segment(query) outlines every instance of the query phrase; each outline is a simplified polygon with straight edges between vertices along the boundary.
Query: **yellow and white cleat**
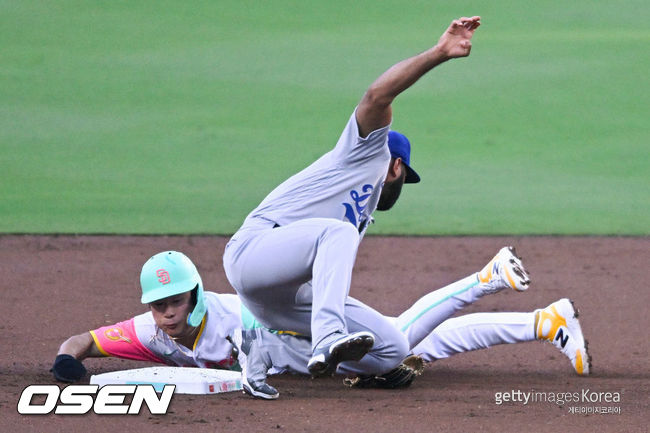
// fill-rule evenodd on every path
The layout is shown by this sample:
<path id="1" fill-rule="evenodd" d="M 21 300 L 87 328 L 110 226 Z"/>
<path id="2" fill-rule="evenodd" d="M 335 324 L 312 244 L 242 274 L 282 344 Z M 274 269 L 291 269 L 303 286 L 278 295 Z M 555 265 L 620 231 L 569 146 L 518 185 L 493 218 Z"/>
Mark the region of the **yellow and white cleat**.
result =
<path id="1" fill-rule="evenodd" d="M 530 277 L 523 265 L 521 259 L 517 255 L 514 247 L 510 246 L 508 247 L 503 247 L 497 254 L 478 274 L 478 281 L 485 285 L 484 292 L 487 294 L 495 293 L 507 287 L 519 292 L 527 290 L 530 284 Z"/>
<path id="2" fill-rule="evenodd" d="M 588 352 L 588 344 L 583 335 L 578 318 L 578 312 L 575 308 L 571 300 L 565 298 L 557 301 L 551 304 L 546 308 L 535 311 L 535 335 L 537 339 L 549 341 L 564 353 L 570 360 L 574 368 L 578 375 L 588 375 L 590 372 L 591 362 L 591 358 Z"/>

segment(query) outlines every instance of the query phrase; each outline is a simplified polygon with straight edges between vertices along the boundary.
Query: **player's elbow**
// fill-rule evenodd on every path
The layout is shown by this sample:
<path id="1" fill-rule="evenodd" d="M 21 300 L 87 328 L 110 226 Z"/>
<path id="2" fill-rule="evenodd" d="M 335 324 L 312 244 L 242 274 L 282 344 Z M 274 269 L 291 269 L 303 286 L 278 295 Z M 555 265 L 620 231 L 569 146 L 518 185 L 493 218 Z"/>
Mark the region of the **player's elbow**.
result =
<path id="1" fill-rule="evenodd" d="M 92 335 L 88 332 L 81 334 L 72 336 L 62 343 L 58 351 L 58 355 L 65 354 L 70 355 L 79 360 L 81 360 L 91 355 L 91 349 L 93 348 L 94 342 Z"/>
<path id="2" fill-rule="evenodd" d="M 392 116 L 391 103 L 393 98 L 388 96 L 385 92 L 381 90 L 380 86 L 372 85 L 364 95 L 357 109 L 357 120 L 359 127 L 360 136 L 365 137 L 371 132 L 377 129 L 385 126 L 389 124 Z"/>
<path id="3" fill-rule="evenodd" d="M 374 84 L 369 87 L 364 95 L 360 104 L 361 105 L 374 110 L 380 110 L 389 107 L 392 102 L 394 97 L 387 92 L 380 85 Z"/>

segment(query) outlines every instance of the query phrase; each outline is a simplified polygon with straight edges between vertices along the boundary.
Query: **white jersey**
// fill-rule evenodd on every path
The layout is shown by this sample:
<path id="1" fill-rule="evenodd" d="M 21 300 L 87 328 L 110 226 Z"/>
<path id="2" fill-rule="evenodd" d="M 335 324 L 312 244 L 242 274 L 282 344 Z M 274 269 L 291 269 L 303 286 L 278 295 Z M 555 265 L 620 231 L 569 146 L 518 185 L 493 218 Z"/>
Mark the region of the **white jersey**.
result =
<path id="1" fill-rule="evenodd" d="M 211 292 L 204 292 L 207 312 L 200 326 L 199 332 L 191 349 L 177 343 L 159 328 L 156 325 L 151 311 L 122 322 L 90 331 L 98 348 L 104 355 L 130 359 L 149 361 L 163 363 L 168 365 L 194 367 L 239 369 L 237 360 L 233 355 L 233 343 L 241 346 L 241 329 L 242 325 L 241 304 L 236 294 L 219 294 Z"/>
<path id="2" fill-rule="evenodd" d="M 389 126 L 374 131 L 365 138 L 359 136 L 355 110 L 351 116 L 334 149 L 323 156 L 303 170 L 276 187 L 248 216 L 244 224 L 254 218 L 262 218 L 273 222 L 280 226 L 284 226 L 296 221 L 312 218 L 331 218 L 352 223 L 360 232 L 365 231 L 370 216 L 376 208 L 391 157 L 388 145 Z"/>

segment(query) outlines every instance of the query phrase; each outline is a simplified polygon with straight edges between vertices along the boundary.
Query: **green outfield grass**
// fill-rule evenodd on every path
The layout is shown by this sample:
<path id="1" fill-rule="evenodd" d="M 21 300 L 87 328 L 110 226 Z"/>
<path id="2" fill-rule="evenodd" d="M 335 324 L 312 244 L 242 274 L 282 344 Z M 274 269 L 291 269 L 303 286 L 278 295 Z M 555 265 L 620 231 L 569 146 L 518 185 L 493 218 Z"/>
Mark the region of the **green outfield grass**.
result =
<path id="1" fill-rule="evenodd" d="M 391 64 L 431 46 L 452 18 L 476 13 L 484 17 L 469 58 L 452 62 L 429 74 L 395 102 L 393 127 L 409 135 L 414 146 L 412 164 L 424 178 L 420 184 L 406 187 L 395 211 L 377 214 L 373 234 L 650 234 L 650 59 L 648 55 L 650 6 L 646 1 L 575 2 L 387 1 L 232 1 L 48 2 L 0 1 L 0 233 L 233 233 L 250 210 L 277 184 L 330 149 L 366 87 Z"/>

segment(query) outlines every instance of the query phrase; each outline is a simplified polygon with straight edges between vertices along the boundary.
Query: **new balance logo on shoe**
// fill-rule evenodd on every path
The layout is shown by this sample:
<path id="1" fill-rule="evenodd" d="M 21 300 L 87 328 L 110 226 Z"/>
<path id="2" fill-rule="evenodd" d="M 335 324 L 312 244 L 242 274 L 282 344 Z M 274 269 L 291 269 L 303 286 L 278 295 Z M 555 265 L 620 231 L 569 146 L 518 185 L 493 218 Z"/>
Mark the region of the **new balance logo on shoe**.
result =
<path id="1" fill-rule="evenodd" d="M 535 325 L 535 334 L 537 339 L 549 341 L 565 355 L 569 358 L 577 374 L 586 376 L 590 374 L 591 364 L 591 358 L 587 349 L 587 343 L 583 336 L 578 317 L 578 313 L 571 300 L 564 298 L 551 304 L 544 309 L 536 310 Z"/>
<path id="2" fill-rule="evenodd" d="M 557 333 L 555 338 L 556 342 L 558 340 L 560 340 L 561 347 L 564 348 L 566 345 L 569 339 L 569 335 L 567 335 L 565 336 L 562 328 L 560 328 Z"/>
<path id="3" fill-rule="evenodd" d="M 523 291 L 527 290 L 530 284 L 530 280 L 528 272 L 524 268 L 520 258 L 516 254 L 514 247 L 503 247 L 497 254 L 477 275 L 479 282 L 485 284 L 483 290 L 484 294 L 488 294 L 495 293 L 508 287 L 517 291 Z"/>

